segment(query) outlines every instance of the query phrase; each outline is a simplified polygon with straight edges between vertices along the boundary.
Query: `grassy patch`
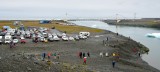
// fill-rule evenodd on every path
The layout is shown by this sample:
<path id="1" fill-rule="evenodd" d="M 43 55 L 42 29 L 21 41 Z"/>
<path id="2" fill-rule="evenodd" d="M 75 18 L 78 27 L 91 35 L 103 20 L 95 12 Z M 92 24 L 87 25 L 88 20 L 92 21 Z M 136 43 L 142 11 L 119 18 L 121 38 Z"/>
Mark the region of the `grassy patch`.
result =
<path id="1" fill-rule="evenodd" d="M 22 21 L 22 24 L 25 24 L 23 25 L 27 27 L 30 26 L 43 27 L 52 28 L 53 26 L 57 29 L 61 31 L 66 31 L 68 33 L 76 33 L 82 31 L 87 31 L 92 33 L 96 33 L 104 31 L 100 29 L 86 27 L 80 26 L 72 26 L 62 25 L 54 23 L 46 24 L 39 24 L 39 22 L 37 21 Z M 2 29 L 2 26 L 6 25 L 11 27 L 14 28 L 16 27 L 13 25 L 13 21 L 0 21 L 0 25 Z"/>

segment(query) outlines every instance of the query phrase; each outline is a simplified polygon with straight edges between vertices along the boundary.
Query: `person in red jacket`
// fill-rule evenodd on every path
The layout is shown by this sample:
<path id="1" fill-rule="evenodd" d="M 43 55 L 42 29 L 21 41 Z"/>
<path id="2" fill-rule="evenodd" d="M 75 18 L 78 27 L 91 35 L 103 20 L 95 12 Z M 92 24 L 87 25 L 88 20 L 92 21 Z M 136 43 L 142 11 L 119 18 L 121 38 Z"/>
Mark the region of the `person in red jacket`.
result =
<path id="1" fill-rule="evenodd" d="M 51 53 L 49 51 L 47 55 L 48 55 L 48 61 L 50 59 L 51 55 Z"/>
<path id="2" fill-rule="evenodd" d="M 83 64 L 86 64 L 87 57 L 85 57 L 84 56 L 83 61 L 84 59 Z"/>

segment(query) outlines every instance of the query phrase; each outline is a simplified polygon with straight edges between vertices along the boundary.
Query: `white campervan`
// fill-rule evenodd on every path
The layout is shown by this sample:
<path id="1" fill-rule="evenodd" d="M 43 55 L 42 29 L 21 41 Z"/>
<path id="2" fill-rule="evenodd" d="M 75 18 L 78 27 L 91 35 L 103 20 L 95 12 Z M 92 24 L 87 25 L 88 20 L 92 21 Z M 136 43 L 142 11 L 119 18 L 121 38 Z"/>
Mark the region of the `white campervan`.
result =
<path id="1" fill-rule="evenodd" d="M 43 37 L 47 38 L 48 34 L 44 32 L 42 33 Z"/>
<path id="2" fill-rule="evenodd" d="M 88 38 L 90 36 L 90 32 L 79 32 L 79 38 L 84 39 Z"/>
<path id="3" fill-rule="evenodd" d="M 10 35 L 5 35 L 5 43 L 10 43 L 12 40 L 12 36 Z"/>
<path id="4" fill-rule="evenodd" d="M 2 44 L 2 36 L 0 36 L 0 44 Z"/>
<path id="5" fill-rule="evenodd" d="M 86 37 L 90 36 L 90 32 L 79 32 L 79 35 L 88 36 Z"/>

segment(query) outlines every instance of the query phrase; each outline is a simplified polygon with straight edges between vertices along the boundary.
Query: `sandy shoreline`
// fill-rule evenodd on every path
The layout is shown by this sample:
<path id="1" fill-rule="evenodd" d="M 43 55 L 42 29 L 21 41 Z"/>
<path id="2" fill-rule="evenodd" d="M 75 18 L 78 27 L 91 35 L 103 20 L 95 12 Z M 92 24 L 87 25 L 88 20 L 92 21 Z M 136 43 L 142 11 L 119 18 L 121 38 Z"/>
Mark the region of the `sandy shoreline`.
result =
<path id="1" fill-rule="evenodd" d="M 133 52 L 133 48 L 135 48 L 138 50 L 143 50 L 146 48 L 145 47 L 138 43 L 123 36 L 112 33 L 113 32 L 103 31 L 105 32 L 97 33 L 92 33 L 90 38 L 86 40 L 74 41 L 68 41 L 50 42 L 45 44 L 43 43 L 33 44 L 35 43 L 28 43 L 23 45 L 19 44 L 15 47 L 17 48 L 10 49 L 8 45 L 0 45 L 0 58 L 1 56 L 0 63 L 0 69 L 2 72 L 6 72 L 13 71 L 11 72 L 23 71 L 27 71 L 31 70 L 31 72 L 54 72 L 52 71 L 59 72 L 76 72 L 74 71 L 80 72 L 82 71 L 87 72 L 92 71 L 109 72 L 113 71 L 118 72 L 158 72 L 160 71 L 150 66 L 139 57 L 138 56 L 138 55 Z M 59 52 L 60 54 L 60 59 L 55 59 L 52 55 L 51 60 L 54 64 L 51 65 L 51 69 L 49 70 L 45 61 L 41 61 L 41 54 L 44 52 L 53 52 L 51 53 Z M 83 65 L 83 59 L 78 58 L 78 53 L 79 51 L 86 52 L 84 53 L 90 52 L 91 56 L 87 58 L 87 65 Z M 112 69 L 112 60 L 115 59 L 112 55 L 113 51 L 118 53 L 120 58 L 119 59 L 116 63 L 116 67 Z M 101 58 L 99 55 L 100 52 L 108 52 L 110 56 Z M 104 45 L 102 41 L 106 39 L 107 36 L 109 39 L 108 43 L 107 41 L 107 46 Z"/>

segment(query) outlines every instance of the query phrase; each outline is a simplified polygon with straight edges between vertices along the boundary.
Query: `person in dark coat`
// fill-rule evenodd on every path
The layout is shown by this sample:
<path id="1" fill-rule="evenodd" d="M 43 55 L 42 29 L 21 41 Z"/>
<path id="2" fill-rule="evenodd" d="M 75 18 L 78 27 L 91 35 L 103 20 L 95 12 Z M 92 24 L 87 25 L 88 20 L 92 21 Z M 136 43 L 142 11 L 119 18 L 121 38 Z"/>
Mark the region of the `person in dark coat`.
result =
<path id="1" fill-rule="evenodd" d="M 141 53 L 139 52 L 138 51 L 138 56 L 141 57 Z"/>
<path id="2" fill-rule="evenodd" d="M 13 48 L 13 41 L 11 41 L 9 45 L 10 45 L 10 48 Z"/>
<path id="3" fill-rule="evenodd" d="M 82 60 L 82 52 L 81 53 L 80 51 L 79 56 Z"/>
<path id="4" fill-rule="evenodd" d="M 88 51 L 87 53 L 88 57 L 90 57 L 90 53 Z"/>
<path id="5" fill-rule="evenodd" d="M 83 59 L 85 57 L 85 53 L 83 51 Z"/>
<path id="6" fill-rule="evenodd" d="M 43 62 L 46 56 L 46 53 L 42 53 L 42 54 Z"/>
<path id="7" fill-rule="evenodd" d="M 112 63 L 113 69 L 115 67 L 115 63 L 116 63 L 113 59 Z"/>

